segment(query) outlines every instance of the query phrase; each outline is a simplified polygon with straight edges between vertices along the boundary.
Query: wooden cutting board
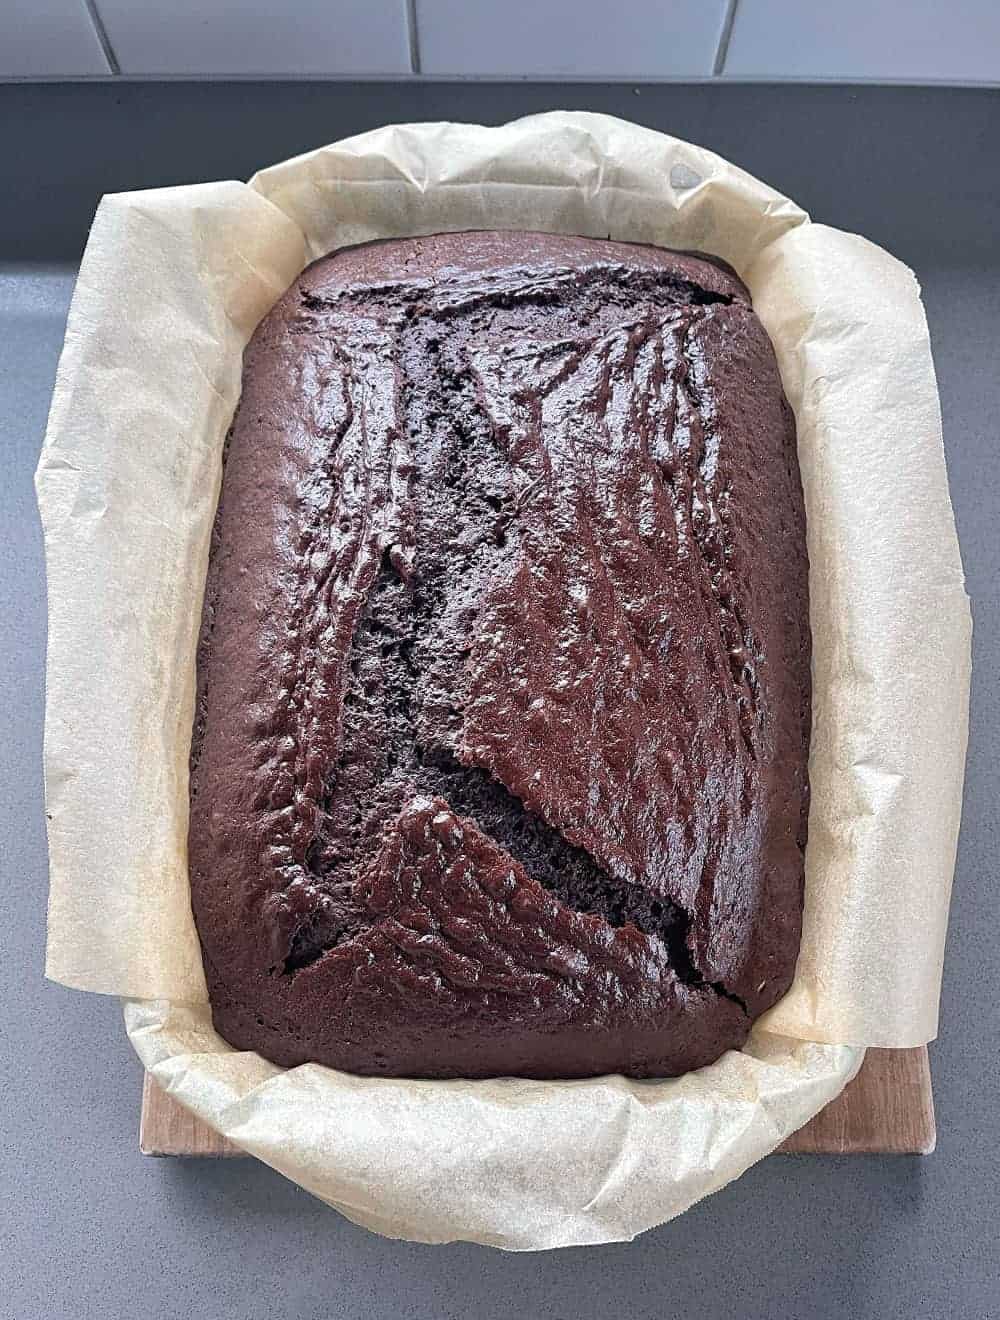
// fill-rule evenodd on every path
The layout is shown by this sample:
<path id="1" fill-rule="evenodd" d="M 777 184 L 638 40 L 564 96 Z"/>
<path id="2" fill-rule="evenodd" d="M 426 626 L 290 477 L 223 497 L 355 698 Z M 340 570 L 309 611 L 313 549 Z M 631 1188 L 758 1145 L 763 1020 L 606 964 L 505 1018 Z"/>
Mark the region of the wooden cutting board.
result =
<path id="1" fill-rule="evenodd" d="M 857 1076 L 836 1099 L 779 1148 L 781 1154 L 929 1154 L 935 1149 L 936 1133 L 927 1047 L 904 1050 L 870 1049 Z M 244 1155 L 243 1151 L 228 1142 L 174 1101 L 147 1075 L 144 1083 L 139 1139 L 140 1150 L 145 1155 L 223 1157 Z"/>

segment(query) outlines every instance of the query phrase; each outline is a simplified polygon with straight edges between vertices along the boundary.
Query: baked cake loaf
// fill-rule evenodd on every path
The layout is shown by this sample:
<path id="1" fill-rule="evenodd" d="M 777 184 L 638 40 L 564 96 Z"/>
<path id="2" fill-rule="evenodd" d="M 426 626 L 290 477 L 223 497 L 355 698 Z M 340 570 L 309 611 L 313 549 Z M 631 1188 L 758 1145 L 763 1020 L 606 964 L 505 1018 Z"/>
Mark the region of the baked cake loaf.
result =
<path id="1" fill-rule="evenodd" d="M 360 1074 L 423 1077 L 673 1075 L 704 1065 L 745 1041 L 751 1022 L 787 990 L 798 954 L 806 835 L 810 680 L 806 545 L 794 426 L 769 340 L 738 277 L 716 259 L 644 246 L 529 233 L 475 232 L 381 242 L 339 251 L 309 267 L 261 324 L 246 351 L 242 397 L 229 439 L 206 588 L 191 769 L 191 889 L 216 1027 L 229 1042 L 286 1066 L 313 1060 Z"/>

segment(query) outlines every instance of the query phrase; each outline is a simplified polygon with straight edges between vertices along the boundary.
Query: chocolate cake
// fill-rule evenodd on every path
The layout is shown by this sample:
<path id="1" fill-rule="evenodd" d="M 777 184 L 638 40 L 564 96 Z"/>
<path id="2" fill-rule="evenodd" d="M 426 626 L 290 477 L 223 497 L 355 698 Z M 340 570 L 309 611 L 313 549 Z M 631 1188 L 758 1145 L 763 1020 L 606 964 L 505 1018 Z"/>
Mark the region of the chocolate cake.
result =
<path id="1" fill-rule="evenodd" d="M 615 242 L 516 232 L 472 232 L 388 241 L 338 251 L 309 267 L 260 325 L 245 355 L 242 396 L 228 440 L 205 597 L 191 766 L 190 878 L 216 1029 L 231 1043 L 286 1066 L 315 1061 L 360 1074 L 422 1077 L 672 1075 L 696 1068 L 743 1044 L 753 1020 L 788 989 L 799 947 L 808 793 L 810 657 L 804 517 L 794 429 L 770 342 L 737 275 L 715 258 Z"/>

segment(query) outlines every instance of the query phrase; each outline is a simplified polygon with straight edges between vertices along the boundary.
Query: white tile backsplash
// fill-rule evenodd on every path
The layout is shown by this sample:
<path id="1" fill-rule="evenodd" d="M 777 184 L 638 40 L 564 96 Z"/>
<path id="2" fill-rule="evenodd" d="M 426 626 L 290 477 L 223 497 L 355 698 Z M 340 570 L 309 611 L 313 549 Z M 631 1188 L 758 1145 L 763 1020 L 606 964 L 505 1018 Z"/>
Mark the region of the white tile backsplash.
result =
<path id="1" fill-rule="evenodd" d="M 677 76 L 699 77 L 711 75 L 728 0 L 541 0 L 415 0 L 422 72 L 433 75 L 650 77 Z"/>
<path id="2" fill-rule="evenodd" d="M 410 72 L 409 38 L 405 0 L 97 0 L 99 12 L 123 74 L 206 75 L 329 75 L 406 74 Z"/>
<path id="3" fill-rule="evenodd" d="M 402 77 L 406 75 L 599 80 L 609 78 L 706 78 L 723 58 L 723 78 L 938 81 L 1000 83 L 1000 0 L 0 0 L 0 79 L 109 75 L 116 61 L 123 75 L 155 77 Z M 729 15 L 733 20 L 728 42 L 721 41 Z"/>
<path id="4" fill-rule="evenodd" d="M 109 74 L 110 70 L 97 35 L 83 0 L 0 0 L 0 78 L 20 77 L 29 78 Z"/>
<path id="5" fill-rule="evenodd" d="M 724 69 L 724 75 L 787 78 L 882 79 L 972 81 L 1000 81 L 1000 3 L 996 0 L 842 0 L 821 3 L 810 0 L 739 0 Z"/>

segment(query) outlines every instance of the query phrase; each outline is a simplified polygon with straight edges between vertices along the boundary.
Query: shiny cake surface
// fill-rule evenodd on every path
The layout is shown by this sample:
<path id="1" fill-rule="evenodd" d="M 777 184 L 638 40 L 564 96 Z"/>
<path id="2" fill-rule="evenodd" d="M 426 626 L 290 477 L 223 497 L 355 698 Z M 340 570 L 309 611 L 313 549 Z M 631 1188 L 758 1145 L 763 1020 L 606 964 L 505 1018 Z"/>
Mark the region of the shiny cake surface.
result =
<path id="1" fill-rule="evenodd" d="M 801 917 L 810 706 L 807 558 L 794 426 L 768 339 L 738 278 L 717 260 L 650 247 L 534 233 L 444 234 L 347 248 L 309 266 L 259 327 L 245 355 L 243 393 L 229 439 L 206 588 L 192 757 L 190 851 L 192 897 L 217 1030 L 232 1043 L 288 1066 L 311 1060 L 359 1073 L 421 1077 L 671 1075 L 700 1066 L 743 1044 L 752 1021 L 786 991 L 795 968 Z"/>

